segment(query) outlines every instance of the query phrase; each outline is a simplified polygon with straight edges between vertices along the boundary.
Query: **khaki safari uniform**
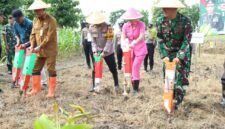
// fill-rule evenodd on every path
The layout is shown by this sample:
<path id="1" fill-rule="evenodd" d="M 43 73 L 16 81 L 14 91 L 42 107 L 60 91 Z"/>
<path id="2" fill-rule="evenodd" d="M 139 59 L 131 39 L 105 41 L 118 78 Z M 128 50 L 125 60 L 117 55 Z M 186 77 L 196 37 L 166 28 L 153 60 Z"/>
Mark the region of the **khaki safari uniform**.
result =
<path id="1" fill-rule="evenodd" d="M 36 46 L 41 46 L 40 51 L 37 55 L 37 59 L 34 70 L 33 71 L 33 75 L 40 75 L 40 73 L 46 61 L 47 65 L 47 69 L 50 77 L 55 77 L 56 75 L 56 68 L 55 70 L 57 51 L 57 24 L 55 18 L 47 14 L 46 15 L 43 19 L 41 19 L 36 17 L 33 21 L 33 27 L 32 32 L 30 38 L 31 45 L 35 47 Z"/>

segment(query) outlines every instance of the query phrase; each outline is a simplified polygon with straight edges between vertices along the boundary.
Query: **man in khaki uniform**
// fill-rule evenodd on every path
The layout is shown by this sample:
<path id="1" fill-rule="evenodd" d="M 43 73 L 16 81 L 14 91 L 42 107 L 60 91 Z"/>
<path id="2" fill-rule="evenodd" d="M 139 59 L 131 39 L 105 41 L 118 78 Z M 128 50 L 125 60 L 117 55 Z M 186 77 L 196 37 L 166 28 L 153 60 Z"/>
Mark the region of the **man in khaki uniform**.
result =
<path id="1" fill-rule="evenodd" d="M 37 58 L 35 66 L 33 71 L 32 82 L 32 91 L 28 94 L 30 95 L 34 95 L 40 92 L 41 90 L 41 86 L 40 81 L 41 83 L 41 76 L 40 78 L 41 71 L 46 63 L 47 64 L 47 68 L 49 75 L 49 81 L 48 79 L 49 88 L 47 97 L 54 97 L 55 93 L 56 81 L 56 68 L 55 70 L 57 51 L 57 31 L 56 33 L 57 26 L 56 19 L 45 12 L 45 9 L 50 7 L 51 6 L 45 3 L 41 0 L 35 0 L 33 4 L 29 7 L 29 10 L 34 10 L 36 14 L 36 16 L 33 21 L 33 27 L 32 32 L 30 38 L 31 48 L 33 49 L 34 47 L 34 51 L 37 52 Z"/>

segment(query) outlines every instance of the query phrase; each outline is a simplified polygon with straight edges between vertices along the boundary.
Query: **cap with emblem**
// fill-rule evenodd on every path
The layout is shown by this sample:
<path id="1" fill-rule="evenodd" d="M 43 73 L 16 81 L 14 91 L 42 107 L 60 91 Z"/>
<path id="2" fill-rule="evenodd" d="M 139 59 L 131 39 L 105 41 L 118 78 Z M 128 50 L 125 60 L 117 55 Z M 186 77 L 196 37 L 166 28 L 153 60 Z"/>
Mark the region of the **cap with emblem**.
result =
<path id="1" fill-rule="evenodd" d="M 100 24 L 106 22 L 107 18 L 106 20 L 106 16 L 105 13 L 99 11 L 95 11 L 97 12 L 94 12 L 87 17 L 86 21 L 90 24 Z"/>
<path id="2" fill-rule="evenodd" d="M 170 1 L 166 0 L 160 0 L 160 2 L 159 3 L 155 5 L 155 7 L 164 8 L 185 8 L 185 5 L 179 0 L 168 0 Z"/>
<path id="3" fill-rule="evenodd" d="M 142 18 L 143 16 L 140 11 L 137 10 L 133 8 L 131 8 L 127 10 L 121 17 L 122 19 L 127 20 L 133 20 Z"/>
<path id="4" fill-rule="evenodd" d="M 32 4 L 28 9 L 29 10 L 36 10 L 50 8 L 51 6 L 51 5 L 46 3 L 41 0 L 34 0 L 34 2 Z"/>

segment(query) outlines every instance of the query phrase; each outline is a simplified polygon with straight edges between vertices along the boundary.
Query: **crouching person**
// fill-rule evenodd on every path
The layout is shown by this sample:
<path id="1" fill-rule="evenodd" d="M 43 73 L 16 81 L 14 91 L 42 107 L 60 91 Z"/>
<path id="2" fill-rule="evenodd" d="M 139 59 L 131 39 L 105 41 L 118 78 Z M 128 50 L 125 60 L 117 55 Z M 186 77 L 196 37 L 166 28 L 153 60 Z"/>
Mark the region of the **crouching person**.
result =
<path id="1" fill-rule="evenodd" d="M 55 96 L 56 78 L 56 68 L 55 70 L 57 51 L 57 31 L 56 33 L 57 26 L 56 19 L 45 12 L 45 9 L 50 7 L 50 5 L 45 3 L 44 2 L 40 0 L 36 0 L 29 8 L 29 10 L 34 10 L 36 16 L 33 21 L 33 27 L 30 38 L 31 47 L 37 54 L 37 58 L 35 66 L 33 71 L 32 82 L 32 90 L 28 95 L 32 96 L 38 94 L 41 90 L 41 72 L 46 62 L 47 68 L 47 70 L 49 74 L 48 85 L 49 83 L 49 88 L 47 97 L 51 98 Z"/>
<path id="2" fill-rule="evenodd" d="M 99 12 L 95 12 L 87 18 L 87 21 L 88 23 L 93 25 L 91 29 L 92 43 L 92 48 L 94 55 L 96 55 L 100 54 L 101 57 L 104 58 L 105 61 L 108 66 L 110 71 L 112 74 L 114 82 L 115 90 L 117 94 L 119 92 L 119 88 L 118 75 L 116 64 L 114 53 L 113 42 L 113 35 L 112 28 L 105 23 L 106 22 L 106 18 L 103 13 Z M 93 84 L 93 92 L 99 92 L 99 90 L 97 86 L 95 86 L 95 70 L 93 70 L 93 76 L 92 74 Z"/>

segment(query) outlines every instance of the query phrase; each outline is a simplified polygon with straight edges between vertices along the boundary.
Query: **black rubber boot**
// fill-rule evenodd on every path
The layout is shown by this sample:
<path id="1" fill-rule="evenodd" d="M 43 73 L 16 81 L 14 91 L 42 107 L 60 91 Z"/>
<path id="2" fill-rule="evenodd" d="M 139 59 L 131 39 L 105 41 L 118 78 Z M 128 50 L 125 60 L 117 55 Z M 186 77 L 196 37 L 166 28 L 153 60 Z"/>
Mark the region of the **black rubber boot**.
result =
<path id="1" fill-rule="evenodd" d="M 119 87 L 118 74 L 119 73 L 115 72 L 113 73 L 114 85 L 115 87 Z"/>
<path id="2" fill-rule="evenodd" d="M 183 102 L 184 95 L 182 89 L 178 88 L 176 90 L 175 88 L 174 94 L 174 98 L 176 102 L 175 103 L 175 110 L 177 110 L 179 105 Z"/>
<path id="3" fill-rule="evenodd" d="M 138 95 L 139 89 L 139 82 L 141 81 L 137 80 L 134 80 L 132 84 L 133 84 L 133 94 L 134 96 Z"/>
<path id="4" fill-rule="evenodd" d="M 9 73 L 11 76 L 12 72 L 12 65 L 7 64 L 8 71 L 8 75 Z"/>
<path id="5" fill-rule="evenodd" d="M 225 98 L 225 84 L 222 84 L 222 96 L 224 100 Z"/>
<path id="6" fill-rule="evenodd" d="M 223 96 L 221 103 L 222 106 L 225 106 L 225 84 L 222 84 L 222 98 Z"/>

